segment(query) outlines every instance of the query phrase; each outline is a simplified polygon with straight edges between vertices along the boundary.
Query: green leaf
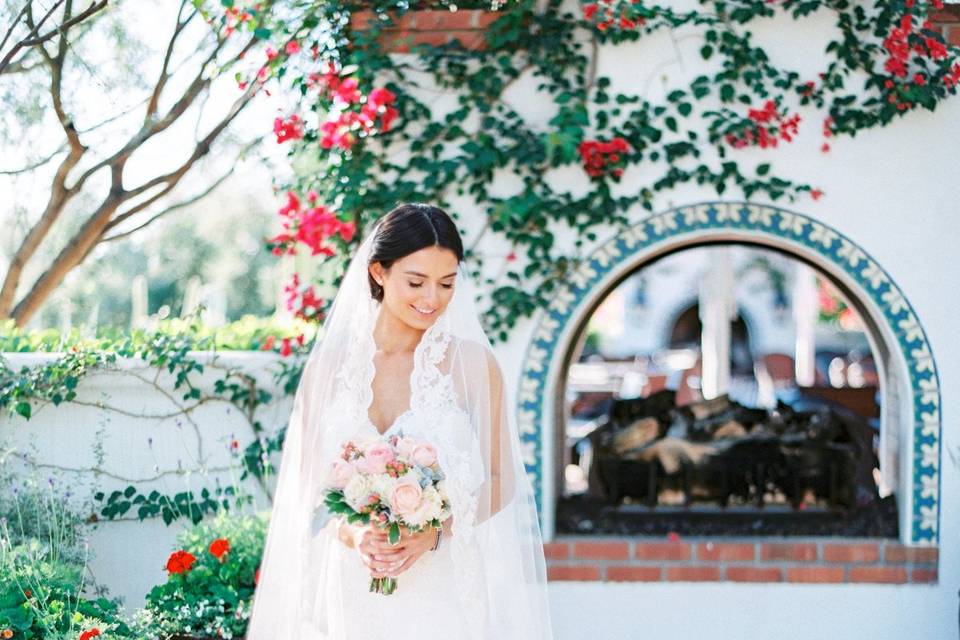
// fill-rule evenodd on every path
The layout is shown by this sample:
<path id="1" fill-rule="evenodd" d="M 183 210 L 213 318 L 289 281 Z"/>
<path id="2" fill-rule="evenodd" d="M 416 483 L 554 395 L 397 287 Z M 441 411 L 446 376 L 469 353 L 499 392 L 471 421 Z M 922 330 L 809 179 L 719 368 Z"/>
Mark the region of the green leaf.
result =
<path id="1" fill-rule="evenodd" d="M 677 107 L 678 111 L 681 115 L 685 117 L 689 116 L 692 111 L 692 104 L 685 102 L 681 102 Z"/>
<path id="2" fill-rule="evenodd" d="M 391 544 L 396 544 L 400 539 L 400 529 L 398 523 L 395 522 L 391 524 L 388 537 Z"/>
<path id="3" fill-rule="evenodd" d="M 15 408 L 16 412 L 25 418 L 30 419 L 32 411 L 31 406 L 29 403 L 30 402 L 22 401 L 17 403 Z"/>
<path id="4" fill-rule="evenodd" d="M 676 119 L 671 116 L 667 116 L 664 121 L 667 128 L 676 133 L 678 129 Z"/>
<path id="5" fill-rule="evenodd" d="M 700 50 L 701 56 L 706 60 L 712 56 L 713 52 L 713 47 L 709 45 L 704 45 Z"/>
<path id="6" fill-rule="evenodd" d="M 766 175 L 769 171 L 770 167 L 770 163 L 765 163 L 757 166 L 757 174 L 763 176 L 761 175 Z"/>

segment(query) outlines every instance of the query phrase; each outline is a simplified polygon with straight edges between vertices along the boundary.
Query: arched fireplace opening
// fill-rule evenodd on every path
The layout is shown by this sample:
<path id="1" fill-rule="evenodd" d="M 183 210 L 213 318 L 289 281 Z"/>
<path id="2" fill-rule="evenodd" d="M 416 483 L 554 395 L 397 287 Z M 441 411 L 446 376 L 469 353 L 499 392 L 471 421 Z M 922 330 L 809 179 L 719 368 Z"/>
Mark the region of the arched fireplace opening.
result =
<path id="1" fill-rule="evenodd" d="M 574 329 L 558 380 L 555 529 L 558 534 L 819 535 L 898 538 L 897 498 L 899 433 L 886 410 L 889 349 L 879 328 L 851 289 L 826 270 L 785 249 L 762 243 L 706 240 L 651 256 L 606 284 Z"/>

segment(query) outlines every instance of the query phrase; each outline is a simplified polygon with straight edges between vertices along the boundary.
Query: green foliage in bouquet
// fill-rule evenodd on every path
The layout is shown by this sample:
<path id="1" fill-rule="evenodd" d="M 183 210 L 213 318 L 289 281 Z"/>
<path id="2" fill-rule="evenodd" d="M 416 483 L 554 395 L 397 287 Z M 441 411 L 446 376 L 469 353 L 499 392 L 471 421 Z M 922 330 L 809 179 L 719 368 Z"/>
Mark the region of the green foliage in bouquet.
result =
<path id="1" fill-rule="evenodd" d="M 188 636 L 218 638 L 240 638 L 245 634 L 251 609 L 251 601 L 259 575 L 259 565 L 263 551 L 268 522 L 267 514 L 241 515 L 221 513 L 179 534 L 178 547 L 169 557 L 166 567 L 168 575 L 166 582 L 153 588 L 147 596 L 145 606 L 134 614 L 134 627 L 142 640 L 168 639 L 172 636 Z"/>

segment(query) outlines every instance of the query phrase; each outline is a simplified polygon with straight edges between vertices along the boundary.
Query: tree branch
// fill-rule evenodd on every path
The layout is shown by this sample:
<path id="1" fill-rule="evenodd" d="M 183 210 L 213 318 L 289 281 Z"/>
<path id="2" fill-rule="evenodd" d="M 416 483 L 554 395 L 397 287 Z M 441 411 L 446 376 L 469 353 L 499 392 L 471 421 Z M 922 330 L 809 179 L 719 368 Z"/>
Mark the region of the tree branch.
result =
<path id="1" fill-rule="evenodd" d="M 247 151 L 260 142 L 263 138 L 257 138 L 243 147 L 228 170 L 221 175 L 218 179 L 201 192 L 187 199 L 170 206 L 156 213 L 145 221 L 132 229 L 103 238 L 100 242 L 110 242 L 125 238 L 139 231 L 172 212 L 189 206 L 205 198 L 215 190 L 233 174 L 240 161 Z M 115 217 L 107 226 L 107 230 L 114 228 L 135 213 L 131 210 Z"/>
<path id="2" fill-rule="evenodd" d="M 183 30 L 198 12 L 197 8 L 184 20 L 180 20 L 188 0 L 181 0 L 176 20 L 176 26 L 167 46 L 159 77 L 149 100 L 145 116 L 145 122 L 148 122 L 154 118 L 157 112 L 160 96 L 170 76 L 169 71 L 169 67 L 176 41 Z"/>
<path id="3" fill-rule="evenodd" d="M 21 19 L 26 19 L 30 31 L 26 37 L 17 42 L 0 60 L 0 75 L 6 73 L 14 58 L 21 50 L 36 47 L 51 39 L 58 34 L 65 39 L 66 32 L 73 26 L 82 22 L 107 6 L 108 0 L 93 0 L 88 8 L 75 16 L 70 15 L 71 0 L 56 0 L 43 16 L 35 25 L 32 20 L 31 1 L 25 4 L 0 43 L 0 50 L 5 46 Z M 64 16 L 64 21 L 58 26 L 43 34 L 39 33 L 43 25 L 60 6 L 66 2 L 67 7 Z M 22 64 L 23 58 L 17 62 Z"/>
<path id="4" fill-rule="evenodd" d="M 48 163 L 55 157 L 66 149 L 67 145 L 65 143 L 47 156 L 37 161 L 30 165 L 18 169 L 8 170 L 0 170 L 0 175 L 16 175 L 32 171 Z"/>

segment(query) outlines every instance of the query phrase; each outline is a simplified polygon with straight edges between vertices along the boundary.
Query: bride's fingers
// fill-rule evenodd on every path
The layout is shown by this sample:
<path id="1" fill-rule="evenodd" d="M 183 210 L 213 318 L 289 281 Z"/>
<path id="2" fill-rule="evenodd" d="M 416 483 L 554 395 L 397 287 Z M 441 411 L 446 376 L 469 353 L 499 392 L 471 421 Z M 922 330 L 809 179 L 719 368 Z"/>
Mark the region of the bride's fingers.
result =
<path id="1" fill-rule="evenodd" d="M 396 567 L 391 569 L 388 573 L 389 577 L 396 577 L 405 571 L 411 566 L 418 556 L 412 554 L 407 556 L 405 560 Z"/>

